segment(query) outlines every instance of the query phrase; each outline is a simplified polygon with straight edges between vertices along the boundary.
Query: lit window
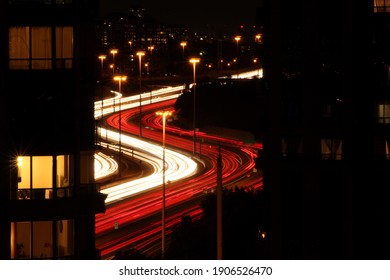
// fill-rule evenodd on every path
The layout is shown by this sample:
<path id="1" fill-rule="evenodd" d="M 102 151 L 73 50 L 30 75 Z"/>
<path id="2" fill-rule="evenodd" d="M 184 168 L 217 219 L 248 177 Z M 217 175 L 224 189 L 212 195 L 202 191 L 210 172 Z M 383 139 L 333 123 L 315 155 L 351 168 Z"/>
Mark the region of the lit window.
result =
<path id="1" fill-rule="evenodd" d="M 390 138 L 388 137 L 383 137 L 379 136 L 374 138 L 374 152 L 377 157 L 381 159 L 383 159 L 390 160 Z"/>
<path id="2" fill-rule="evenodd" d="M 60 155 L 55 157 L 51 156 L 22 156 L 17 158 L 17 176 L 18 180 L 17 187 L 17 194 L 15 194 L 18 199 L 49 199 L 53 198 L 53 167 L 54 169 L 53 161 L 56 160 L 56 168 L 55 172 L 56 176 L 56 193 L 57 197 L 69 197 L 71 194 L 69 187 L 72 186 L 72 163 L 70 155 Z"/>
<path id="3" fill-rule="evenodd" d="M 64 68 L 68 69 L 72 68 L 73 56 L 73 27 L 56 27 L 56 60 L 57 62 L 56 67 L 59 68 Z"/>
<path id="4" fill-rule="evenodd" d="M 322 159 L 327 160 L 341 160 L 342 158 L 342 140 L 338 139 L 321 139 L 321 151 Z"/>
<path id="5" fill-rule="evenodd" d="M 31 47 L 32 69 L 52 69 L 52 49 L 51 28 L 47 27 L 31 27 Z"/>
<path id="6" fill-rule="evenodd" d="M 74 255 L 74 224 L 73 220 L 60 220 L 55 222 L 55 226 L 53 229 L 53 221 L 29 221 L 15 222 L 11 223 L 11 259 L 44 259 L 61 258 Z M 57 250 L 53 252 L 53 240 L 56 240 L 56 244 Z"/>
<path id="7" fill-rule="evenodd" d="M 377 107 L 377 117 L 378 123 L 390 123 L 390 104 L 386 102 L 381 102 L 383 103 L 379 103 Z"/>
<path id="8" fill-rule="evenodd" d="M 17 4 L 19 3 L 24 4 L 28 3 L 33 4 L 44 4 L 49 5 L 53 3 L 52 0 L 8 0 L 9 4 Z M 71 4 L 72 2 L 72 0 L 55 0 L 55 4 Z"/>
<path id="9" fill-rule="evenodd" d="M 390 12 L 390 0 L 374 0 L 374 13 L 386 13 Z"/>
<path id="10" fill-rule="evenodd" d="M 10 27 L 9 32 L 9 47 L 10 69 L 50 69 L 53 67 L 52 63 L 53 59 L 52 54 L 52 50 L 55 46 L 56 63 L 55 68 L 71 68 L 73 59 L 73 27 L 56 27 L 55 32 L 55 38 L 52 38 L 52 27 L 34 27 L 24 26 L 22 27 Z"/>

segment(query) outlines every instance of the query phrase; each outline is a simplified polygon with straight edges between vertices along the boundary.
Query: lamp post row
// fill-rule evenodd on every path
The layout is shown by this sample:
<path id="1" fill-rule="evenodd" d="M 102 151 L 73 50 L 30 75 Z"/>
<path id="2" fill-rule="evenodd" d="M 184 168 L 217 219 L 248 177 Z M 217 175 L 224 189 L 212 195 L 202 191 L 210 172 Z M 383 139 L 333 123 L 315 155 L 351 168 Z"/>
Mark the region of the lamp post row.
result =
<path id="1" fill-rule="evenodd" d="M 163 130 L 162 148 L 163 152 L 162 160 L 163 164 L 162 195 L 162 258 L 165 259 L 165 232 L 166 228 L 165 221 L 165 204 L 166 200 L 165 191 L 166 188 L 165 179 L 166 164 L 165 159 L 165 137 L 166 117 L 171 115 L 173 113 L 170 111 L 160 111 L 155 114 L 161 116 L 162 116 Z M 188 61 L 193 64 L 193 138 L 194 144 L 193 151 L 194 157 L 196 154 L 196 64 L 200 62 L 200 58 L 193 58 Z M 113 79 L 118 82 L 118 91 L 120 95 L 119 106 L 119 175 L 121 175 L 121 171 L 120 164 L 122 151 L 121 150 L 121 140 L 122 128 L 121 111 L 122 82 L 127 80 L 127 76 L 116 75 Z M 139 57 L 139 86 L 140 94 L 139 92 L 140 100 L 140 118 L 142 113 L 142 97 L 141 99 L 142 81 L 141 69 L 142 61 L 141 63 L 142 58 L 145 54 L 145 52 L 136 52 Z M 101 59 L 101 66 L 103 71 L 103 60 L 107 57 L 103 56 L 99 56 L 99 59 Z M 140 119 L 140 137 L 142 137 L 142 123 Z M 116 53 L 117 52 L 113 53 L 113 58 Z"/>

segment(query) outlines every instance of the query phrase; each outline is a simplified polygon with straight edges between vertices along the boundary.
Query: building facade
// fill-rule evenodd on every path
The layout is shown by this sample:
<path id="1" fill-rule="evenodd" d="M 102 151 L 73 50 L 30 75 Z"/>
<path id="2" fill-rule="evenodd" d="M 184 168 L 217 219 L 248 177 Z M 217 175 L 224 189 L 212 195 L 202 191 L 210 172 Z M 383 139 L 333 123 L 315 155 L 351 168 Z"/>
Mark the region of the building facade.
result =
<path id="1" fill-rule="evenodd" d="M 1 41 L 0 54 L 1 130 L 0 137 L 0 209 L 0 240 L 1 246 L 0 259 L 95 259 L 100 258 L 95 246 L 95 214 L 105 212 L 104 196 L 99 192 L 99 188 L 94 179 L 94 158 L 95 148 L 93 103 L 99 67 L 96 48 L 98 41 L 96 28 L 99 14 L 99 1 L 79 0 L 10 0 L 0 2 L 0 33 Z"/>
<path id="2" fill-rule="evenodd" d="M 389 79 L 389 1 L 328 1 L 279 1 L 264 1 L 264 31 L 263 35 L 264 53 L 264 78 L 269 89 L 267 102 L 269 110 L 264 113 L 265 125 L 263 138 L 264 142 L 261 164 L 264 171 L 264 189 L 269 195 L 269 208 L 271 215 L 269 222 L 270 256 L 276 259 L 388 259 L 390 245 L 386 225 L 390 210 L 387 198 L 390 171 L 389 150 L 389 109 L 390 99 L 388 83 Z"/>

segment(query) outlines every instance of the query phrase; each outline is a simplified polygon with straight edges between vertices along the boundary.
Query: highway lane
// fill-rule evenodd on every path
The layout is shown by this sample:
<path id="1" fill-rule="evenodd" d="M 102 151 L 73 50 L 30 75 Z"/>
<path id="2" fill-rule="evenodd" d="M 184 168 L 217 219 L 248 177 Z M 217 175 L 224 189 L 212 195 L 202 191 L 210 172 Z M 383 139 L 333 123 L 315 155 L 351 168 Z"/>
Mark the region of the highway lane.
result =
<path id="1" fill-rule="evenodd" d="M 189 215 L 195 218 L 201 217 L 201 210 L 198 204 L 200 199 L 205 192 L 214 190 L 216 183 L 216 165 L 218 154 L 218 143 L 223 143 L 221 150 L 223 166 L 223 187 L 248 186 L 259 189 L 262 185 L 261 175 L 253 171 L 254 163 L 253 159 L 256 155 L 255 149 L 236 142 L 214 136 L 203 134 L 202 153 L 195 160 L 201 163 L 207 163 L 198 176 L 183 181 L 179 180 L 167 184 L 166 206 L 167 212 L 172 213 L 167 219 L 167 234 L 173 225 L 179 222 L 182 215 Z M 131 198 L 125 199 L 118 203 L 114 201 L 108 206 L 105 214 L 97 215 L 96 220 L 97 247 L 101 250 L 103 258 L 111 256 L 120 248 L 133 247 L 145 250 L 151 250 L 150 248 L 158 248 L 158 244 L 161 237 L 161 212 L 162 204 L 161 185 L 142 191 L 142 195 L 136 192 Z M 167 99 L 169 101 L 143 104 L 145 115 L 141 118 L 144 124 L 143 137 L 149 141 L 161 142 L 161 117 L 155 116 L 155 111 L 164 108 L 171 108 L 175 99 Z M 193 146 L 191 131 L 185 131 L 168 125 L 166 141 L 168 147 L 179 149 L 189 156 Z M 138 112 L 135 100 L 132 105 L 128 104 L 129 109 L 121 113 L 121 126 L 123 134 L 137 134 L 139 125 L 130 121 L 137 117 Z M 114 113 L 107 118 L 107 124 L 114 128 L 119 129 L 119 113 Z M 225 148 L 226 143 L 231 146 Z"/>
<path id="2" fill-rule="evenodd" d="M 96 232 L 98 239 L 98 247 L 102 252 L 102 256 L 106 257 L 113 254 L 119 248 L 130 246 L 140 249 L 145 249 L 145 244 L 150 244 L 153 239 L 156 243 L 161 237 L 161 217 L 159 217 L 162 207 L 161 184 L 159 187 L 141 195 L 108 207 L 106 214 L 96 216 Z M 213 135 L 211 144 L 207 141 L 202 144 L 202 154 L 200 158 L 207 163 L 203 173 L 193 178 L 183 181 L 167 183 L 166 200 L 166 209 L 175 207 L 180 210 L 175 216 L 188 215 L 198 217 L 194 213 L 199 214 L 201 210 L 198 204 L 205 191 L 212 191 L 216 185 L 216 172 L 218 152 L 218 146 Z M 248 174 L 253 173 L 254 162 L 253 157 L 257 154 L 250 148 L 227 148 L 221 147 L 223 174 L 223 183 L 225 187 L 233 187 L 239 185 L 243 179 L 248 180 Z M 160 141 L 161 137 L 161 124 L 152 118 L 160 118 L 153 113 L 159 108 L 152 106 L 152 111 L 143 118 L 149 128 L 143 132 L 143 136 L 151 140 Z M 167 135 L 166 139 L 167 147 L 171 146 L 190 152 L 193 146 L 192 139 L 183 139 L 182 135 L 188 133 L 184 131 L 180 132 L 175 128 L 179 135 L 171 134 Z M 138 125 L 128 121 L 136 113 L 137 109 L 122 111 L 122 131 L 131 133 L 138 130 Z M 144 232 L 137 237 L 129 238 L 124 237 L 133 234 L 133 230 L 141 219 L 153 220 L 149 226 L 143 228 Z M 124 228 L 128 228 L 132 233 L 127 233 L 124 229 L 124 234 L 106 243 L 104 236 L 109 232 L 115 231 L 114 225 Z M 113 114 L 106 121 L 113 127 L 119 127 L 119 117 Z M 166 225 L 168 229 L 181 220 L 177 218 Z M 261 178 L 258 178 L 252 187 L 261 187 Z M 129 239 L 137 243 L 129 243 Z M 149 228 L 154 224 L 153 231 Z M 171 105 L 165 102 L 164 106 Z M 171 180 L 167 176 L 167 182 Z M 120 234 L 116 231 L 115 236 Z M 188 203 L 190 207 L 187 210 Z"/>

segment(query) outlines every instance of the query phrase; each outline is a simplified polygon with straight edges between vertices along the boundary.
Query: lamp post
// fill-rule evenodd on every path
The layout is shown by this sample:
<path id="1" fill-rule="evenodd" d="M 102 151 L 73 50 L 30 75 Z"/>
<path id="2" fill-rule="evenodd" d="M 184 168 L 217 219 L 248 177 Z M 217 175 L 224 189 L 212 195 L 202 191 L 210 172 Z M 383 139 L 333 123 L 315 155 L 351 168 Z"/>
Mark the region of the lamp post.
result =
<path id="1" fill-rule="evenodd" d="M 150 55 L 152 55 L 154 48 L 153 44 L 152 46 L 149 46 L 148 49 L 150 51 Z"/>
<path id="2" fill-rule="evenodd" d="M 104 59 L 106 59 L 106 55 L 101 55 L 98 57 L 101 61 L 101 77 L 103 75 L 104 63 Z"/>
<path id="3" fill-rule="evenodd" d="M 193 143 L 193 154 L 195 157 L 196 153 L 196 63 L 199 63 L 201 59 L 197 58 L 193 58 L 188 61 L 193 64 Z"/>
<path id="4" fill-rule="evenodd" d="M 101 69 L 100 78 L 102 81 L 103 76 L 104 64 L 104 60 L 106 59 L 106 55 L 101 55 L 97 57 L 101 60 Z M 101 121 L 103 120 L 103 107 L 104 103 L 103 98 L 103 94 L 101 93 Z"/>
<path id="5" fill-rule="evenodd" d="M 184 51 L 185 47 L 187 44 L 187 43 L 183 41 L 183 42 L 180 43 L 181 47 L 182 45 L 183 53 L 183 60 L 184 58 Z"/>
<path id="6" fill-rule="evenodd" d="M 237 56 L 239 53 L 239 41 L 241 40 L 241 36 L 236 36 L 234 39 L 236 40 L 237 46 Z"/>
<path id="7" fill-rule="evenodd" d="M 173 113 L 170 111 L 160 111 L 156 112 L 156 115 L 162 116 L 163 124 L 163 140 L 162 144 L 163 152 L 163 175 L 162 196 L 162 259 L 166 258 L 165 257 L 165 171 L 166 167 L 165 158 L 165 133 L 166 121 L 166 117 L 171 115 Z"/>
<path id="8" fill-rule="evenodd" d="M 118 81 L 118 92 L 121 94 L 119 102 L 119 166 L 118 164 L 119 177 L 121 174 L 121 167 L 120 169 L 121 161 L 121 154 L 122 156 L 121 143 L 122 126 L 121 119 L 122 121 L 121 114 L 121 99 L 122 95 L 121 90 L 121 83 L 127 80 L 127 77 L 125 76 L 114 76 L 114 81 Z"/>
<path id="9" fill-rule="evenodd" d="M 139 133 L 141 138 L 142 136 L 142 105 L 141 90 L 142 84 L 141 80 L 142 76 L 142 56 L 146 55 L 145 54 L 145 52 L 141 51 L 140 51 L 135 54 L 138 55 L 139 59 L 139 108 L 140 122 L 139 120 L 140 127 L 140 131 Z"/>
<path id="10" fill-rule="evenodd" d="M 118 52 L 118 51 L 117 49 L 113 49 L 109 52 L 113 55 L 113 76 L 115 73 L 115 66 L 116 68 L 115 63 L 115 56 Z"/>

